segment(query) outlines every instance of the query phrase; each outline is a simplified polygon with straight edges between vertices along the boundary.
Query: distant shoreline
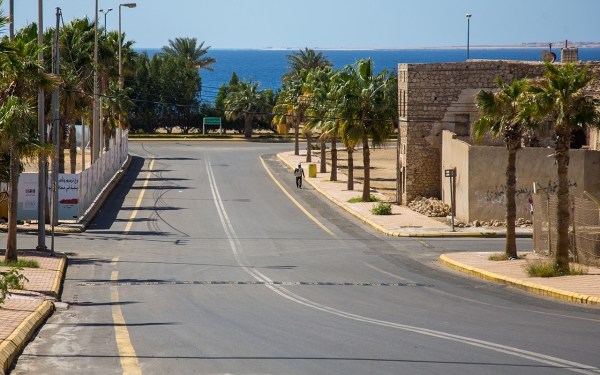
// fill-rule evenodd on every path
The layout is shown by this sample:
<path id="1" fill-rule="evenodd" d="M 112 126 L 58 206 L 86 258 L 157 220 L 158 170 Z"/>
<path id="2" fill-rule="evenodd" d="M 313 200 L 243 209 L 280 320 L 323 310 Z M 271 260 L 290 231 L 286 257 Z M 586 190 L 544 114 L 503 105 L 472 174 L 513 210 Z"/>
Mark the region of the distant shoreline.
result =
<path id="1" fill-rule="evenodd" d="M 466 50 L 466 46 L 436 46 L 432 47 L 392 47 L 388 48 L 378 47 L 350 47 L 346 48 L 338 47 L 308 47 L 308 48 L 320 51 L 391 51 L 414 50 Z M 498 49 L 548 49 L 548 45 L 539 45 L 471 45 L 469 48 L 473 50 Z M 306 47 L 284 47 L 244 48 L 221 48 L 213 47 L 212 50 L 245 50 L 268 51 L 293 51 L 302 50 Z M 590 43 L 585 45 L 575 45 L 573 46 L 581 49 L 596 48 L 600 48 L 600 43 Z M 135 50 L 160 50 L 163 48 L 157 47 L 136 47 Z M 554 50 L 560 50 L 564 46 L 553 43 Z"/>

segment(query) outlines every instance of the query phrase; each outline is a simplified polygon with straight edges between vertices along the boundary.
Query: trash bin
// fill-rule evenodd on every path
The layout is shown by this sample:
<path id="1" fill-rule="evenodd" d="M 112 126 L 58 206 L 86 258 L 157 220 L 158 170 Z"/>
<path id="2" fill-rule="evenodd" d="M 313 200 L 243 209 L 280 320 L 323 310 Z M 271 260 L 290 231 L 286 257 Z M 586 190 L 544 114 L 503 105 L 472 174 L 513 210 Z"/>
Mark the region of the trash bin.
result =
<path id="1" fill-rule="evenodd" d="M 317 167 L 315 163 L 309 163 L 308 166 L 308 177 L 312 178 L 316 178 L 317 176 Z"/>

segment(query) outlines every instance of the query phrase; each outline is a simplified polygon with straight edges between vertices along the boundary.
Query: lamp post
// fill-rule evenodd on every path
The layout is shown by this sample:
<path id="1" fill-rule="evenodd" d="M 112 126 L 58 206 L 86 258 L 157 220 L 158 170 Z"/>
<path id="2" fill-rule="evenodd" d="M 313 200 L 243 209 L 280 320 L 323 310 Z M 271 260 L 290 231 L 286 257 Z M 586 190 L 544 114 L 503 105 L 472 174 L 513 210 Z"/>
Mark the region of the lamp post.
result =
<path id="1" fill-rule="evenodd" d="M 136 8 L 136 3 L 125 3 L 123 4 L 119 4 L 118 25 L 118 41 L 119 47 L 118 56 L 118 60 L 119 68 L 118 66 L 119 82 L 119 89 L 123 89 L 124 81 L 122 71 L 122 43 L 121 20 L 121 7 Z M 122 138 L 122 127 L 119 123 L 119 142 Z M 121 116 L 119 113 L 119 117 Z"/>
<path id="2" fill-rule="evenodd" d="M 105 22 L 104 24 L 105 30 L 105 38 L 107 34 L 107 33 L 106 15 L 111 11 L 114 9 L 113 8 L 108 8 L 105 12 L 103 9 L 99 9 L 99 13 L 100 12 L 104 14 L 104 18 Z"/>
<path id="3" fill-rule="evenodd" d="M 469 58 L 469 42 L 470 34 L 470 19 L 472 15 L 470 14 L 466 14 L 467 19 L 468 21 L 467 38 L 467 61 Z"/>
<path id="4" fill-rule="evenodd" d="M 95 37 L 94 42 L 94 84 L 93 93 L 94 91 L 92 122 L 92 136 L 93 142 L 92 146 L 91 161 L 92 165 L 99 157 L 100 151 L 99 147 L 100 143 L 99 119 L 98 106 L 99 95 L 98 88 L 99 90 L 98 63 L 98 0 L 95 0 L 95 14 L 94 33 Z"/>
<path id="5" fill-rule="evenodd" d="M 39 169 L 38 178 L 38 244 L 36 248 L 38 250 L 46 250 L 47 248 L 45 244 L 45 211 L 46 195 L 47 191 L 46 186 L 46 156 L 41 156 L 40 154 L 38 164 Z M 46 133 L 44 117 L 44 104 L 45 96 L 44 89 L 38 89 L 38 130 L 41 143 L 46 143 L 46 138 L 45 133 Z M 43 22 L 43 0 L 38 0 L 38 44 L 40 47 L 44 45 Z M 43 62 L 44 58 L 44 54 L 41 48 L 37 59 Z M 42 67 L 39 72 L 43 72 Z"/>

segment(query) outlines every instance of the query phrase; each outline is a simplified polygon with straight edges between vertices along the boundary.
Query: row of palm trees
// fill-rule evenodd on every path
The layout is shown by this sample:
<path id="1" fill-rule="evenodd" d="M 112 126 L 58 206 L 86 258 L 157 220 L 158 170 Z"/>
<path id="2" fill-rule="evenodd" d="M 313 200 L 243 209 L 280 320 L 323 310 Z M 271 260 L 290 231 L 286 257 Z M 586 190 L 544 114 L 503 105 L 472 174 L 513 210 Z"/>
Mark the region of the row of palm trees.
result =
<path id="1" fill-rule="evenodd" d="M 33 23 L 16 32 L 13 41 L 6 37 L 0 39 L 0 169 L 0 179 L 3 175 L 10 189 L 6 261 L 13 261 L 17 259 L 16 229 L 19 173 L 23 170 L 22 160 L 40 158 L 45 159 L 51 155 L 59 160 L 59 173 L 65 173 L 64 150 L 69 149 L 71 162 L 70 172 L 75 173 L 77 156 L 75 123 L 91 123 L 95 72 L 99 77 L 100 109 L 100 124 L 104 137 L 95 140 L 90 133 L 91 146 L 98 141 L 102 149 L 107 149 L 118 128 L 127 128 L 134 107 L 132 87 L 123 88 L 119 78 L 119 40 L 121 38 L 123 74 L 130 81 L 141 68 L 149 68 L 150 59 L 142 59 L 133 49 L 134 41 L 126 40 L 124 32 L 120 37 L 117 31 L 98 30 L 98 64 L 94 62 L 95 24 L 86 17 L 63 24 L 59 30 L 58 45 L 55 41 L 57 30 L 50 28 L 44 31 L 43 44 L 39 46 L 37 25 Z M 205 56 L 209 47 L 205 47 L 194 38 L 177 38 L 164 47 L 160 55 L 164 59 L 176 60 L 175 70 L 179 72 L 189 68 L 191 73 L 181 76 L 182 81 L 194 81 L 191 95 L 195 101 L 201 87 L 198 69 L 212 70 L 211 66 L 217 60 Z M 51 136 L 41 142 L 37 124 L 37 112 L 38 92 L 42 90 L 45 110 L 43 123 L 53 125 L 49 91 L 60 88 L 59 103 L 59 155 L 52 154 L 51 143 L 55 142 Z M 57 46 L 60 52 L 60 74 L 46 73 L 53 71 L 54 59 L 48 57 Z M 5 28 L 11 20 L 0 13 L 0 28 Z M 38 60 L 38 54 L 43 51 L 45 57 L 44 61 Z"/>
<path id="2" fill-rule="evenodd" d="M 497 91 L 481 90 L 474 99 L 483 117 L 473 123 L 474 137 L 480 141 L 486 134 L 503 139 L 508 152 L 508 160 L 506 174 L 506 219 L 507 223 L 506 254 L 510 257 L 517 257 L 515 233 L 516 207 L 515 197 L 516 189 L 516 155 L 526 140 L 526 133 L 531 130 L 540 131 L 550 120 L 553 127 L 554 157 L 557 167 L 558 182 L 557 197 L 558 203 L 556 215 L 557 225 L 557 243 L 555 255 L 556 270 L 558 274 L 567 274 L 569 270 L 569 194 L 568 175 L 569 151 L 574 131 L 590 127 L 600 128 L 600 109 L 599 102 L 591 96 L 586 94 L 585 90 L 594 78 L 587 72 L 585 67 L 580 68 L 573 64 L 557 65 L 546 63 L 546 75 L 539 79 L 515 79 L 510 85 L 497 78 Z"/>
<path id="3" fill-rule="evenodd" d="M 311 131 L 319 131 L 321 143 L 321 171 L 325 173 L 325 140 L 329 139 L 331 143 L 332 166 L 330 180 L 337 181 L 337 152 L 336 145 L 338 138 L 346 148 L 348 153 L 348 190 L 353 190 L 353 151 L 361 143 L 364 169 L 364 180 L 362 200 L 366 202 L 370 201 L 370 147 L 382 145 L 394 131 L 394 125 L 398 118 L 397 111 L 397 75 L 386 70 L 376 74 L 374 64 L 371 59 L 362 60 L 338 70 L 332 69 L 332 63 L 320 53 L 316 54 L 311 50 L 307 49 L 287 57 L 290 62 L 289 71 L 283 78 L 283 85 L 273 109 L 273 124 L 293 126 L 295 135 L 295 154 L 299 155 L 299 130 L 301 123 L 309 141 Z M 310 141 L 307 149 L 310 157 Z"/>

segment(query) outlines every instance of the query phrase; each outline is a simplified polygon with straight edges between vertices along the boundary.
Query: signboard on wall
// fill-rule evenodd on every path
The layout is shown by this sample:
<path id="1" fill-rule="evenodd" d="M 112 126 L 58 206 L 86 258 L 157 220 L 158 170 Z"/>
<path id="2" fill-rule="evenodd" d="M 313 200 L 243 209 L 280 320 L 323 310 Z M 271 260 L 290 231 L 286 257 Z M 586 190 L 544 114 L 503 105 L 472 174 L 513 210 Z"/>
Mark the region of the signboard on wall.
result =
<path id="1" fill-rule="evenodd" d="M 37 220 L 38 200 L 38 173 L 21 173 L 19 177 L 18 190 L 17 216 L 17 220 Z"/>
<path id="2" fill-rule="evenodd" d="M 80 174 L 59 174 L 58 179 L 58 220 L 77 220 L 79 212 L 78 210 L 80 181 Z M 51 198 L 51 191 L 52 181 L 51 176 L 49 176 L 49 184 L 48 193 Z"/>

